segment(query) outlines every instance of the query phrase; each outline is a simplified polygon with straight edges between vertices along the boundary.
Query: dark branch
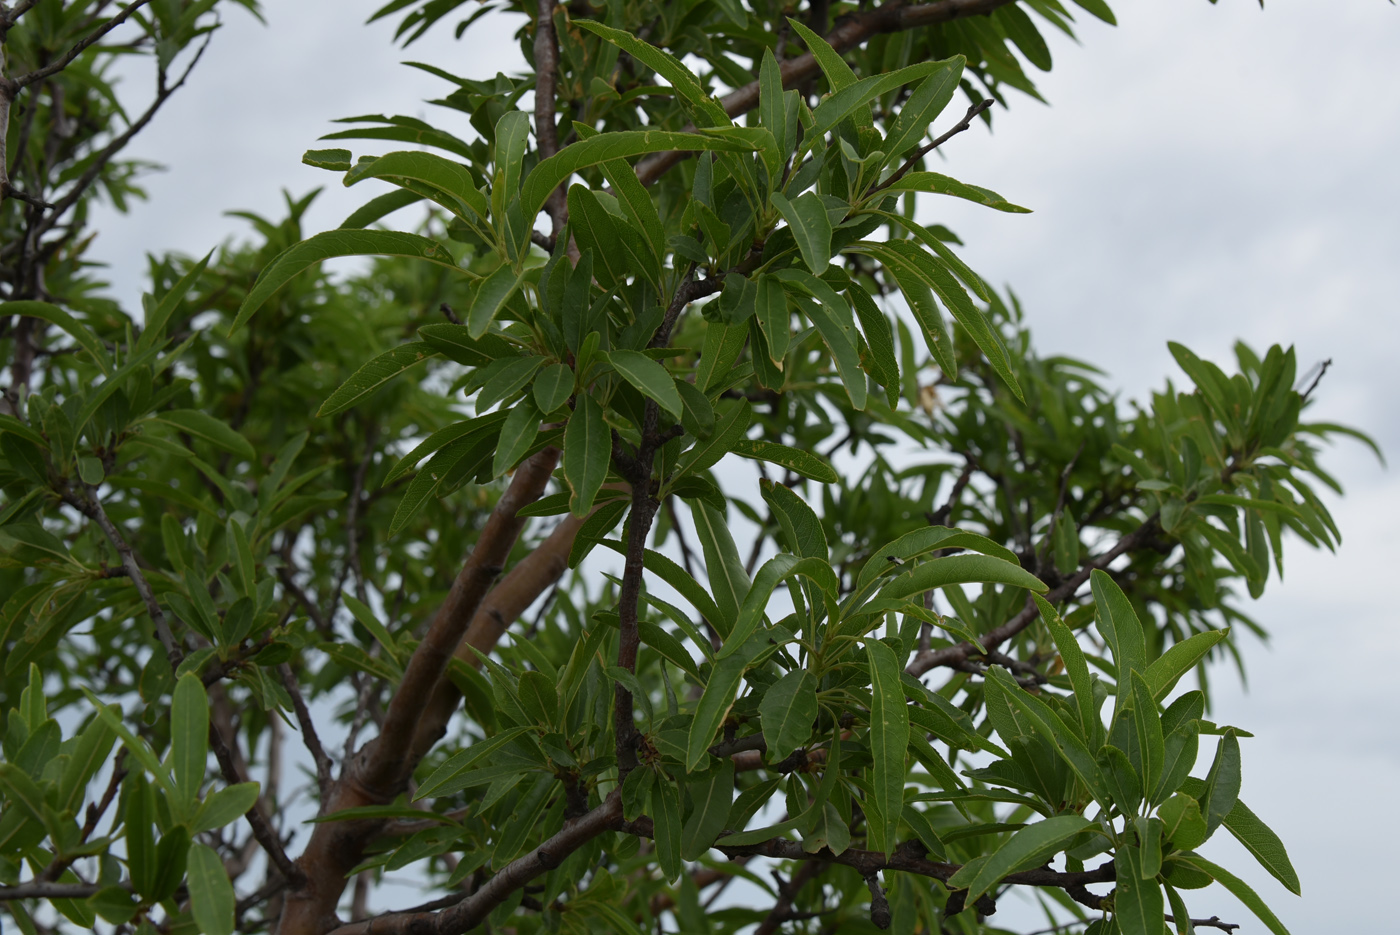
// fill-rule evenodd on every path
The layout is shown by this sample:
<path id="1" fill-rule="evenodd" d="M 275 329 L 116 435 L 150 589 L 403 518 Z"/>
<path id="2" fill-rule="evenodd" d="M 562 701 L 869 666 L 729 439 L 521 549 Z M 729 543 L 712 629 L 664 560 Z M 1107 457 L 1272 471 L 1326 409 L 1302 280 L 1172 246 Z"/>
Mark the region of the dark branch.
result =
<path id="1" fill-rule="evenodd" d="M 948 131 L 918 149 L 885 181 L 871 189 L 870 196 L 893 185 L 919 164 L 923 157 L 955 136 L 969 129 L 973 120 L 983 112 L 991 107 L 994 101 L 988 97 L 970 106 L 961 121 Z"/>

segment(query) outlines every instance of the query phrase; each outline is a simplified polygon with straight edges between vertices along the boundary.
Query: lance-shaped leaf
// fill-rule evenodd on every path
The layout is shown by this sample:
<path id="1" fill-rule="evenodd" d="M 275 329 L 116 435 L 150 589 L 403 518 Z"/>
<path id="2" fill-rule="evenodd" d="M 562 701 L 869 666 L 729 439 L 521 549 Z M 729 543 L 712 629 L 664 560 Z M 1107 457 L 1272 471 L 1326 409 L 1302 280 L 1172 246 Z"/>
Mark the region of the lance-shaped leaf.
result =
<path id="1" fill-rule="evenodd" d="M 988 670 L 988 677 L 998 682 L 1008 702 L 1027 718 L 1036 733 L 1049 742 L 1103 808 L 1108 808 L 1112 800 L 1108 786 L 1087 746 L 1045 703 L 1024 691 L 1004 669 L 995 665 Z"/>
<path id="2" fill-rule="evenodd" d="M 220 449 L 237 455 L 249 461 L 255 460 L 256 453 L 251 444 L 240 434 L 224 422 L 202 411 L 194 409 L 172 409 L 160 412 L 153 420 L 172 425 L 180 431 L 209 443 Z"/>
<path id="3" fill-rule="evenodd" d="M 515 727 L 473 744 L 455 754 L 429 775 L 415 793 L 414 800 L 449 795 L 467 786 L 457 782 L 476 765 L 534 728 L 530 727 Z"/>
<path id="4" fill-rule="evenodd" d="M 914 530 L 877 549 L 866 561 L 858 576 L 856 590 L 861 592 L 874 580 L 899 568 L 903 562 L 937 549 L 948 548 L 964 549 L 996 557 L 1014 565 L 1018 560 L 1016 554 L 993 540 L 979 534 L 943 526 L 930 526 Z"/>
<path id="5" fill-rule="evenodd" d="M 1105 571 L 1095 569 L 1091 574 L 1091 586 L 1096 608 L 1096 621 L 1099 631 L 1111 648 L 1122 679 L 1124 674 L 1135 669 L 1141 671 L 1146 669 L 1144 638 L 1142 625 L 1126 595 Z M 1119 694 L 1119 707 L 1129 694 L 1124 692 Z"/>
<path id="6" fill-rule="evenodd" d="M 730 449 L 733 454 L 777 464 L 801 476 L 826 484 L 838 483 L 839 475 L 820 455 L 767 441 L 743 439 L 735 442 Z"/>
<path id="7" fill-rule="evenodd" d="M 611 438 L 603 417 L 602 409 L 592 397 L 582 393 L 577 397 L 576 407 L 565 428 L 563 460 L 565 477 L 572 491 L 570 509 L 573 514 L 580 517 L 587 515 L 605 480 L 611 455 Z"/>
<path id="8" fill-rule="evenodd" d="M 526 454 L 534 443 L 538 435 L 541 413 L 532 396 L 526 396 L 514 406 L 502 424 L 493 462 L 492 473 L 494 477 L 500 477 L 515 466 Z"/>
<path id="9" fill-rule="evenodd" d="M 951 377 L 956 377 L 958 370 L 953 344 L 940 310 L 926 281 L 905 257 L 889 248 L 888 244 L 872 244 L 864 242 L 847 247 L 848 252 L 862 252 L 877 259 L 894 278 L 920 327 L 927 348 L 940 368 Z M 906 378 L 913 371 L 906 365 Z M 905 351 L 912 359 L 912 351 L 906 347 Z"/>
<path id="10" fill-rule="evenodd" d="M 841 121 L 855 113 L 858 108 L 864 107 L 876 98 L 912 82 L 929 77 L 939 72 L 961 71 L 962 58 L 946 61 L 923 62 L 882 74 L 869 76 L 838 90 L 824 98 L 813 112 L 815 123 L 811 131 L 815 135 L 824 135 L 836 127 Z M 956 88 L 956 78 L 952 84 Z"/>
<path id="11" fill-rule="evenodd" d="M 742 599 L 750 591 L 750 582 L 724 516 L 706 503 L 694 502 L 691 511 L 697 537 L 701 544 L 709 583 L 720 617 L 711 622 L 726 639 L 734 628 Z"/>
<path id="12" fill-rule="evenodd" d="M 790 313 L 786 295 L 780 283 L 770 275 L 761 274 L 756 281 L 755 316 L 768 348 L 770 361 L 781 368 L 789 346 L 790 336 Z"/>
<path id="13" fill-rule="evenodd" d="M 228 333 L 235 332 L 279 289 L 297 275 L 316 263 L 335 257 L 369 255 L 399 256 L 423 259 L 462 273 L 450 251 L 435 241 L 410 233 L 364 230 L 334 230 L 315 235 L 283 251 L 262 272 L 244 300 Z"/>
<path id="14" fill-rule="evenodd" d="M 681 419 L 683 409 L 680 395 L 670 374 L 662 365 L 641 352 L 629 350 L 616 350 L 605 353 L 609 363 L 623 378 L 640 392 L 657 403 L 677 420 Z"/>
<path id="15" fill-rule="evenodd" d="M 789 550 L 800 556 L 827 559 L 830 551 L 824 528 L 812 508 L 799 496 L 788 487 L 763 479 L 759 481 L 761 494 L 772 510 L 788 542 Z"/>
<path id="16" fill-rule="evenodd" d="M 901 664 L 893 649 L 883 642 L 871 640 L 866 644 L 872 695 L 870 734 L 871 755 L 873 759 L 872 800 L 877 806 L 881 828 L 878 837 L 887 855 L 894 850 L 898 825 L 902 814 L 904 782 L 907 774 L 906 755 L 909 739 L 909 716 L 901 681 Z"/>
<path id="17" fill-rule="evenodd" d="M 705 91 L 699 78 L 676 57 L 638 38 L 630 32 L 613 28 L 591 20 L 579 19 L 574 24 L 595 34 L 618 47 L 661 76 L 674 88 L 679 96 L 690 104 L 702 125 L 726 126 L 732 123 L 721 105 Z M 681 145 L 667 148 L 681 150 L 696 148 Z"/>
<path id="18" fill-rule="evenodd" d="M 70 335 L 92 357 L 104 374 L 111 375 L 112 365 L 105 347 L 93 332 L 58 306 L 43 301 L 26 300 L 0 303 L 0 316 L 17 315 L 38 318 L 58 327 Z"/>
<path id="19" fill-rule="evenodd" d="M 1163 930 L 1164 902 L 1162 891 L 1156 880 L 1143 880 L 1141 874 L 1144 856 L 1137 846 L 1119 845 L 1115 855 L 1116 882 L 1117 886 L 1114 904 L 1114 915 L 1122 935 L 1161 935 Z"/>
<path id="20" fill-rule="evenodd" d="M 392 349 L 367 362 L 328 397 L 317 412 L 317 417 L 325 417 L 337 414 L 346 410 L 372 395 L 397 376 L 438 354 L 435 348 L 425 342 L 413 342 Z"/>
<path id="21" fill-rule="evenodd" d="M 686 769 L 691 772 L 704 761 L 719 729 L 733 704 L 744 671 L 748 663 L 746 653 L 737 653 L 722 659 L 716 660 L 695 711 L 689 732 L 686 755 Z"/>
<path id="22" fill-rule="evenodd" d="M 1141 775 L 1144 790 L 1149 796 L 1156 788 L 1163 771 L 1165 755 L 1162 725 L 1152 693 L 1141 673 L 1134 671 L 1130 674 L 1134 722 L 1138 743 L 1138 752 L 1142 766 Z M 1119 691 L 1123 691 L 1121 679 Z"/>
<path id="23" fill-rule="evenodd" d="M 780 554 L 766 561 L 756 575 L 738 611 L 736 621 L 718 654 L 719 659 L 738 652 L 762 623 L 765 609 L 777 584 L 786 578 L 802 575 L 815 582 L 833 601 L 839 586 L 835 573 L 826 561 L 814 558 L 799 559 L 789 554 Z M 715 513 L 706 507 L 706 512 Z"/>
<path id="24" fill-rule="evenodd" d="M 578 171 L 600 163 L 657 152 L 690 151 L 751 152 L 762 148 L 766 137 L 771 141 L 771 135 L 759 128 L 731 128 L 706 132 L 681 132 L 658 130 L 632 130 L 608 132 L 566 146 L 555 155 L 539 163 L 526 179 L 521 190 L 521 208 L 525 218 L 533 218 L 542 208 L 550 193 Z"/>
<path id="25" fill-rule="evenodd" d="M 914 89 L 902 105 L 896 118 L 892 124 L 881 148 L 892 157 L 896 157 L 920 142 L 933 122 L 950 102 L 959 84 L 966 61 L 963 56 L 959 55 L 942 62 L 935 63 L 938 67 Z"/>
<path id="26" fill-rule="evenodd" d="M 897 192 L 924 192 L 947 195 L 966 200 L 1008 213 L 1031 213 L 1029 209 L 1011 203 L 997 193 L 988 189 L 961 182 L 948 176 L 933 172 L 911 172 L 879 192 L 880 197 Z"/>
<path id="27" fill-rule="evenodd" d="M 992 854 L 976 873 L 968 887 L 966 902 L 973 903 L 1009 874 L 1044 864 L 1058 850 L 1093 823 L 1080 815 L 1067 815 L 1054 816 L 1026 826 L 1017 831 Z"/>
<path id="28" fill-rule="evenodd" d="M 1200 800 L 1203 815 L 1207 822 L 1207 835 L 1213 834 L 1237 803 L 1241 780 L 1241 761 L 1238 740 L 1234 729 L 1227 729 L 1218 744 L 1216 756 L 1206 779 L 1206 788 Z"/>
<path id="29" fill-rule="evenodd" d="M 752 418 L 752 408 L 746 400 L 729 403 L 719 411 L 714 431 L 707 437 L 700 440 L 679 459 L 676 474 L 677 478 L 708 469 L 729 453 L 747 432 Z"/>
<path id="30" fill-rule="evenodd" d="M 864 411 L 867 400 L 866 376 L 860 364 L 853 314 L 843 298 L 824 282 L 803 270 L 789 269 L 776 274 L 784 282 L 794 284 L 818 301 L 813 302 L 805 295 L 793 295 L 794 302 L 816 327 L 834 358 L 840 378 L 853 408 Z"/>
<path id="31" fill-rule="evenodd" d="M 1047 586 L 1033 575 L 1013 563 L 988 555 L 963 554 L 937 558 L 923 563 L 912 571 L 898 577 L 879 590 L 878 598 L 897 599 L 952 584 L 979 583 L 996 583 L 1019 587 L 1042 593 L 1047 590 Z"/>
<path id="32" fill-rule="evenodd" d="M 522 279 L 510 266 L 502 265 L 478 284 L 466 319 L 470 337 L 479 339 L 488 331 L 492 322 L 505 304 L 518 288 Z"/>
<path id="33" fill-rule="evenodd" d="M 1274 935 L 1289 935 L 1289 931 L 1256 893 L 1246 883 L 1224 869 L 1202 857 L 1193 854 L 1176 858 L 1181 862 L 1198 870 L 1222 885 L 1256 915 Z"/>
<path id="34" fill-rule="evenodd" d="M 1181 677 L 1197 665 L 1215 645 L 1228 636 L 1229 628 L 1198 633 L 1175 644 L 1147 667 L 1143 675 L 1155 699 L 1160 702 L 1170 693 Z"/>
<path id="35" fill-rule="evenodd" d="M 1234 806 L 1224 819 L 1224 825 L 1270 874 L 1296 895 L 1301 895 L 1300 882 L 1279 836 L 1241 801 L 1237 800 Z"/>
<path id="36" fill-rule="evenodd" d="M 670 558 L 658 552 L 649 549 L 644 551 L 644 566 L 647 571 L 655 575 L 677 590 L 700 614 L 712 623 L 722 620 L 721 614 L 714 601 L 699 583 Z M 622 555 L 626 554 L 624 545 L 614 540 L 603 540 L 600 544 Z M 697 644 L 708 651 L 709 643 L 696 640 Z"/>
<path id="37" fill-rule="evenodd" d="M 815 680 L 808 670 L 794 670 L 786 674 L 768 689 L 759 708 L 768 761 L 773 764 L 784 759 L 810 738 L 818 712 Z"/>
<path id="38" fill-rule="evenodd" d="M 1101 745 L 1103 730 L 1094 705 L 1092 681 L 1084 653 L 1073 633 L 1063 622 L 1060 616 L 1048 602 L 1038 594 L 1032 594 L 1042 620 L 1050 631 L 1071 682 L 1082 731 L 1092 749 Z"/>
<path id="39" fill-rule="evenodd" d="M 791 200 L 776 191 L 771 196 L 772 203 L 789 226 L 805 263 L 814 276 L 820 276 L 829 266 L 831 254 L 832 226 L 825 204 L 816 192 L 808 191 Z"/>
<path id="40" fill-rule="evenodd" d="M 384 179 L 389 181 L 410 180 L 427 184 L 458 199 L 484 220 L 490 212 L 486 198 L 476 186 L 473 176 L 465 166 L 432 153 L 417 151 L 395 151 L 369 161 L 361 162 L 347 173 L 343 184 L 349 186 L 368 178 Z"/>
<path id="41" fill-rule="evenodd" d="M 190 901 L 190 909 L 196 923 L 205 935 L 231 935 L 234 930 L 235 893 L 221 859 L 216 851 L 204 844 L 190 844 L 187 861 L 187 884 Z"/>
<path id="42" fill-rule="evenodd" d="M 681 858 L 690 861 L 698 860 L 713 844 L 721 832 L 726 828 L 732 806 L 734 791 L 734 763 L 728 757 L 700 780 L 687 784 L 693 808 L 681 831 Z"/>

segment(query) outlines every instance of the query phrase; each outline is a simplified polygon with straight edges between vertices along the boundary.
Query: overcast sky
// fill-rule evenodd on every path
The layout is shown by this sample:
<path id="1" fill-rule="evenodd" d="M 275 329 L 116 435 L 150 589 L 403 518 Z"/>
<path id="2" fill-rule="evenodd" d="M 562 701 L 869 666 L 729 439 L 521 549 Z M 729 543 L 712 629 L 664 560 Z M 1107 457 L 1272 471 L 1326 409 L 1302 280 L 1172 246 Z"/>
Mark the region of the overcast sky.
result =
<path id="1" fill-rule="evenodd" d="M 948 199 L 925 210 L 968 242 L 964 255 L 983 276 L 1017 290 L 1042 350 L 1074 354 L 1103 366 L 1126 396 L 1139 398 L 1177 372 L 1165 346 L 1173 338 L 1226 365 L 1232 342 L 1296 344 L 1301 367 L 1331 358 L 1312 416 L 1355 424 L 1374 434 L 1393 458 L 1400 452 L 1400 327 L 1395 324 L 1400 272 L 1400 11 L 1381 0 L 1271 0 L 1263 12 L 1253 0 L 1119 0 L 1116 30 L 1085 16 L 1080 45 L 1051 37 L 1056 70 L 1037 81 L 1051 107 L 1018 97 L 991 134 L 975 129 L 948 146 L 948 171 L 1034 209 L 1030 216 L 1001 215 Z M 1248 691 L 1226 670 L 1217 673 L 1219 719 L 1256 732 L 1244 745 L 1244 799 L 1282 835 L 1303 880 L 1303 899 L 1286 894 L 1232 841 L 1211 841 L 1205 852 L 1254 883 L 1293 931 L 1394 932 L 1395 841 L 1400 838 L 1400 708 L 1393 685 L 1400 640 L 1388 584 L 1399 564 L 1400 480 L 1357 446 L 1343 442 L 1327 460 L 1350 494 L 1334 508 L 1346 540 L 1336 556 L 1290 544 L 1284 585 L 1274 583 L 1252 612 L 1275 634 L 1269 647 L 1250 645 Z M 126 218 L 102 218 L 96 253 L 113 263 L 113 284 L 125 299 L 140 293 L 144 252 L 174 249 L 197 255 L 245 229 L 223 211 L 245 208 L 278 217 L 283 187 L 297 194 L 327 184 L 307 232 L 334 226 L 364 198 L 298 161 L 336 117 L 379 112 L 429 116 L 421 100 L 445 92 L 444 82 L 396 63 L 414 58 L 475 78 L 521 67 L 511 36 L 518 19 L 478 25 L 458 44 L 446 29 L 404 52 L 391 48 L 387 24 L 362 25 L 378 0 L 268 0 L 266 28 L 236 10 L 194 76 L 137 143 L 136 154 L 171 166 L 148 182 L 153 200 Z M 1246 923 L 1245 935 L 1264 929 L 1228 896 L 1212 891 L 1190 894 L 1193 912 Z M 1008 904 L 998 921 L 1031 920 Z"/>

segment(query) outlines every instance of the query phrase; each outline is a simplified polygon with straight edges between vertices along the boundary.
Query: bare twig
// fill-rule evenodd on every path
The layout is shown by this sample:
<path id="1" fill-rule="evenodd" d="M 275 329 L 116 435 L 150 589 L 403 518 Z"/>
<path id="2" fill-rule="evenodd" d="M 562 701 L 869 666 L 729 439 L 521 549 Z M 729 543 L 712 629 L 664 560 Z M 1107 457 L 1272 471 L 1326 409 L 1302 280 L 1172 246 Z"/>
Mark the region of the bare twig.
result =
<path id="1" fill-rule="evenodd" d="M 919 164 L 923 157 L 955 136 L 969 129 L 973 120 L 983 112 L 991 107 L 994 102 L 992 98 L 986 98 L 970 106 L 961 121 L 948 131 L 916 150 L 888 179 L 871 189 L 869 194 L 873 195 L 893 185 Z"/>
<path id="2" fill-rule="evenodd" d="M 556 0 L 538 0 L 536 9 L 534 47 L 536 84 L 535 91 L 535 124 L 539 159 L 543 160 L 555 155 L 559 149 L 556 120 L 556 94 L 559 53 L 553 20 Z M 567 220 L 567 206 L 563 185 L 554 188 L 546 201 L 546 207 L 552 219 L 552 231 L 545 249 L 551 250 Z"/>
<path id="3" fill-rule="evenodd" d="M 295 675 L 289 664 L 283 663 L 278 668 L 283 685 L 292 699 L 294 710 L 301 732 L 304 745 L 313 758 L 323 807 L 329 798 L 332 779 L 333 762 L 323 747 Z"/>
<path id="4" fill-rule="evenodd" d="M 81 40 L 56 60 L 42 67 L 13 79 L 14 88 L 23 88 L 60 72 L 73 62 L 84 51 L 125 21 L 140 8 L 146 5 L 151 0 L 134 0 L 115 16 Z"/>

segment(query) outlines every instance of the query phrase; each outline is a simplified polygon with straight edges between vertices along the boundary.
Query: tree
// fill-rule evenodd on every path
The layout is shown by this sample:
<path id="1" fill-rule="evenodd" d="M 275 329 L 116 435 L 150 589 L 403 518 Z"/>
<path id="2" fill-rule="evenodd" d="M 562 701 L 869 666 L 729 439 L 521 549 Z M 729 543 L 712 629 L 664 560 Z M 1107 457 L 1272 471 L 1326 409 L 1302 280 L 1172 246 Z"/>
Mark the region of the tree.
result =
<path id="1" fill-rule="evenodd" d="M 924 160 L 1017 91 L 1037 94 L 1022 64 L 1051 66 L 1036 20 L 1070 31 L 1072 9 L 1053 0 L 937 0 L 921 5 L 513 4 L 532 75 L 481 80 L 435 69 L 474 136 L 409 117 L 362 117 L 331 137 L 373 150 L 313 149 L 305 159 L 343 179 L 389 184 L 335 230 L 304 236 L 305 196 L 278 221 L 249 215 L 257 244 L 154 259 L 142 316 L 116 307 L 85 260 L 87 210 L 99 193 L 125 206 L 141 166 L 118 157 L 194 66 L 223 9 L 214 2 L 50 2 L 0 7 L 4 151 L 0 259 L 8 382 L 0 425 L 4 675 L 0 898 L 21 930 L 365 932 L 822 930 L 983 931 L 1005 887 L 1031 887 L 1055 917 L 1099 933 L 1234 928 L 1185 891 L 1220 881 L 1277 933 L 1285 929 L 1243 882 L 1196 851 L 1223 827 L 1290 890 L 1299 886 L 1281 841 L 1238 799 L 1242 729 L 1208 721 L 1208 665 L 1241 655 L 1240 629 L 1262 632 L 1240 604 L 1281 571 L 1285 536 L 1330 549 L 1340 536 L 1313 486 L 1337 484 L 1318 464 L 1318 440 L 1355 431 L 1303 419 L 1321 374 L 1299 375 L 1293 349 L 1238 347 L 1233 373 L 1172 346 L 1191 383 L 1125 410 L 1083 362 L 1036 354 L 1020 308 L 960 261 L 953 232 L 918 220 L 922 193 L 1023 212 L 995 192 L 927 170 Z M 109 69 L 130 53 L 153 58 L 158 81 L 151 105 L 129 124 Z M 423 907 L 368 915 L 369 891 L 408 867 L 442 893 Z M 405 42 L 462 15 L 460 2 L 395 0 Z M 768 905 L 708 912 L 701 905 L 738 878 L 768 892 Z M 377 257 L 366 272 L 336 281 L 316 265 L 347 254 Z M 382 218 L 422 202 L 427 216 L 414 232 L 383 229 Z M 1103 0 L 1076 0 L 1077 10 L 1112 20 Z"/>

